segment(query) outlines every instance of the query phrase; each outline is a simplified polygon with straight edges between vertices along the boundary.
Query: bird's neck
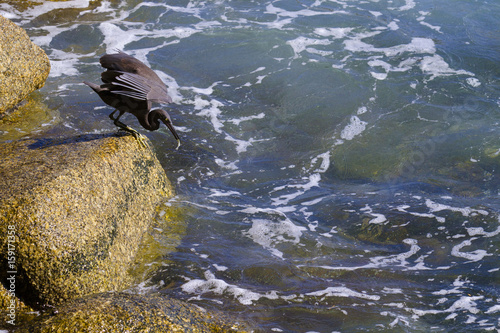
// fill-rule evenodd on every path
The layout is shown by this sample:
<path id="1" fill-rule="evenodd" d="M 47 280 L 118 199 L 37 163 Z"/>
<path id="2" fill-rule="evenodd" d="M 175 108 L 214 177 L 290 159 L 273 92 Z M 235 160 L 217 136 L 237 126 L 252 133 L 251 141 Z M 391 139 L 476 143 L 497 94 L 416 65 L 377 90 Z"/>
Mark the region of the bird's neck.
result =
<path id="1" fill-rule="evenodd" d="M 141 125 L 146 129 L 152 131 L 156 130 L 159 128 L 160 124 L 158 119 L 159 115 L 155 110 L 150 111 L 145 117 L 142 117 L 138 119 Z"/>

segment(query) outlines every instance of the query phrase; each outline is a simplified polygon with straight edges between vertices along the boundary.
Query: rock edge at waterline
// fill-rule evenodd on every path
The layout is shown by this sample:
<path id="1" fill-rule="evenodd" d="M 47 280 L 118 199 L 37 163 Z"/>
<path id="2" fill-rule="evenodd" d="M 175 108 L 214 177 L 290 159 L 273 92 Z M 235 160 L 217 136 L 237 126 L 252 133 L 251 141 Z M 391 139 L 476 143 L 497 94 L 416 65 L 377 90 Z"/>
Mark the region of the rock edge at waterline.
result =
<path id="1" fill-rule="evenodd" d="M 79 299 L 70 302 L 60 309 L 59 308 L 38 318 L 17 330 L 16 332 L 44 333 L 55 332 L 181 332 L 242 332 L 246 330 L 245 324 L 236 322 L 221 315 L 207 312 L 199 308 L 171 298 L 165 295 L 139 295 L 124 293 L 102 293 Z"/>

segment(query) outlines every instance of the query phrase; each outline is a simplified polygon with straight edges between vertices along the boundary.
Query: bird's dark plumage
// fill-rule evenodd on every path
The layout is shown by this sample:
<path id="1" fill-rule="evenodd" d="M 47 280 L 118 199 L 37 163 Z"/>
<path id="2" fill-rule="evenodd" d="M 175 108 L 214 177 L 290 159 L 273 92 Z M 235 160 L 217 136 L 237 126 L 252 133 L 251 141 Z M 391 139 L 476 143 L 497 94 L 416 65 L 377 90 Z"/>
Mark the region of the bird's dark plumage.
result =
<path id="1" fill-rule="evenodd" d="M 180 145 L 180 139 L 173 126 L 170 117 L 167 112 L 161 109 L 151 110 L 152 102 L 165 103 L 171 103 L 172 100 L 168 94 L 167 88 L 157 74 L 143 63 L 135 58 L 123 52 L 120 51 L 115 54 L 106 54 L 100 58 L 100 63 L 106 70 L 101 75 L 103 85 L 99 85 L 85 81 L 84 83 L 93 89 L 105 103 L 117 109 L 111 113 L 110 117 L 117 126 L 132 133 L 136 138 L 141 135 L 131 128 L 120 122 L 119 118 L 126 112 L 134 114 L 144 128 L 153 131 L 158 129 L 160 124 L 160 120 L 168 127 Z M 114 115 L 118 110 L 119 114 L 115 119 Z"/>

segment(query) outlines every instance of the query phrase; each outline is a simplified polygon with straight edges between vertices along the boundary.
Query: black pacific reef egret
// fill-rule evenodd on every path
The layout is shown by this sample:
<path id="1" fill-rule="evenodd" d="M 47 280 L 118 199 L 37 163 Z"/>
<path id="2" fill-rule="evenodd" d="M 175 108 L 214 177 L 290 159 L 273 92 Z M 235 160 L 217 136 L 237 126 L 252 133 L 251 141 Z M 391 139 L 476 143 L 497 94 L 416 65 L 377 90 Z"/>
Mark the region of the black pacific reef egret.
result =
<path id="1" fill-rule="evenodd" d="M 113 120 L 115 125 L 129 132 L 144 146 L 143 137 L 139 132 L 119 121 L 119 119 L 126 111 L 136 116 L 140 124 L 146 129 L 152 131 L 157 130 L 160 125 L 160 120 L 169 128 L 178 143 L 177 148 L 180 146 L 180 139 L 173 126 L 170 116 L 165 110 L 159 109 L 151 110 L 152 102 L 165 103 L 171 103 L 172 100 L 168 94 L 167 88 L 157 74 L 143 63 L 135 58 L 119 50 L 116 54 L 106 54 L 100 58 L 100 64 L 107 70 L 101 73 L 101 78 L 104 84 L 100 85 L 84 81 L 84 83 L 93 89 L 105 103 L 116 109 L 108 116 Z M 119 112 L 115 118 L 115 112 Z"/>

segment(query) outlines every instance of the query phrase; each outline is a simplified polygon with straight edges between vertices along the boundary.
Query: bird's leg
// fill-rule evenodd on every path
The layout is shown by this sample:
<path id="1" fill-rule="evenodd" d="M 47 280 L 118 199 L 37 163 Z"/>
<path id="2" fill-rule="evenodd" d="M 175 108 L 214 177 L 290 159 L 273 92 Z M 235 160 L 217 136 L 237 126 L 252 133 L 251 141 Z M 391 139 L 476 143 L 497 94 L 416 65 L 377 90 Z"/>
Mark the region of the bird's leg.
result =
<path id="1" fill-rule="evenodd" d="M 119 121 L 119 118 L 125 113 L 120 111 L 119 115 L 115 118 L 113 116 L 118 110 L 114 110 L 109 116 L 114 122 L 115 125 L 128 132 L 132 134 L 142 147 L 147 147 L 146 143 L 145 138 L 141 133 Z"/>

